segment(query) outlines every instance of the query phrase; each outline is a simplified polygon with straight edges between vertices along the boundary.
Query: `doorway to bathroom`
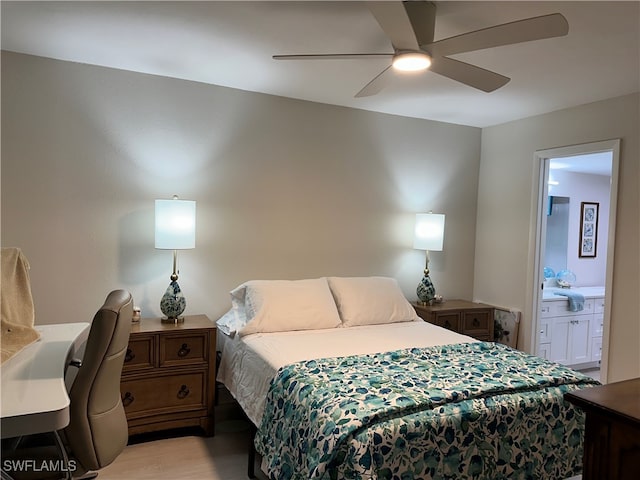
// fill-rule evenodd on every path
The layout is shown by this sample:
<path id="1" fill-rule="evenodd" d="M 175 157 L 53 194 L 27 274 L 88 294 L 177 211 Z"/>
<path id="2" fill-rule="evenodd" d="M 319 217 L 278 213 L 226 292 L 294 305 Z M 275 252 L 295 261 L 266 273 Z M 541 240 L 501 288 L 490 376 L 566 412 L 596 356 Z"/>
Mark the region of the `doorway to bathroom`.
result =
<path id="1" fill-rule="evenodd" d="M 534 155 L 540 169 L 538 196 L 538 220 L 536 242 L 532 322 L 533 326 L 532 334 L 534 353 L 550 360 L 570 366 L 606 382 L 612 272 L 615 237 L 615 221 L 619 151 L 619 139 L 539 151 Z"/>

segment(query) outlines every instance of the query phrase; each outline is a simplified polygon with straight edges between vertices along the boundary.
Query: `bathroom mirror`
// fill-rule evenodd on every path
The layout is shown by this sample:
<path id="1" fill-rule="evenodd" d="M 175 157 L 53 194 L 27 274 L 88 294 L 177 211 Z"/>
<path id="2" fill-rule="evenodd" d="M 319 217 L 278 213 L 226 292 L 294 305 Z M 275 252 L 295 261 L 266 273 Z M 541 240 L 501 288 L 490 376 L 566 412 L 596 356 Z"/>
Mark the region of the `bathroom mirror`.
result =
<path id="1" fill-rule="evenodd" d="M 547 213 L 545 253 L 545 257 L 544 266 L 550 268 L 556 273 L 567 268 L 568 237 L 569 225 L 569 197 L 555 196 L 549 196 L 548 200 L 549 202 Z"/>

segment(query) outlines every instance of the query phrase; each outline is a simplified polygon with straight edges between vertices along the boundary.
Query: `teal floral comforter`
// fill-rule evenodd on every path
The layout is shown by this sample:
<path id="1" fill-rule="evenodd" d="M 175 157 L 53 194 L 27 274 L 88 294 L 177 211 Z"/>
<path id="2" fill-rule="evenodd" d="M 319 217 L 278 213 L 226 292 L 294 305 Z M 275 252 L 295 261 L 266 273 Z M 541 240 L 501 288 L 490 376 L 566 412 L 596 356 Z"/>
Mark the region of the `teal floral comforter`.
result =
<path id="1" fill-rule="evenodd" d="M 573 370 L 498 344 L 483 342 L 424 348 L 415 348 L 377 354 L 306 361 L 282 367 L 271 384 L 261 425 L 254 442 L 273 480 L 302 479 L 339 479 L 358 480 L 381 479 L 417 480 L 436 479 L 548 479 L 559 480 L 581 473 L 584 417 L 580 410 L 563 401 L 564 392 L 598 382 Z"/>

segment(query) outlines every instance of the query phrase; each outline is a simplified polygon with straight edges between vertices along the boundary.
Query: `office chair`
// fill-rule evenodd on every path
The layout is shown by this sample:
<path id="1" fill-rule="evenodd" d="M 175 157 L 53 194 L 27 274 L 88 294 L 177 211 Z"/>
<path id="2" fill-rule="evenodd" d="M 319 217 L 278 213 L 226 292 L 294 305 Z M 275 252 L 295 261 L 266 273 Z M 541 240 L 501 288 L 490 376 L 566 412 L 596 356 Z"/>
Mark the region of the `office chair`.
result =
<path id="1" fill-rule="evenodd" d="M 51 473 L 57 478 L 94 478 L 98 473 L 84 474 L 103 468 L 113 462 L 126 446 L 128 439 L 128 427 L 120 393 L 120 378 L 128 343 L 133 311 L 133 300 L 129 291 L 115 290 L 108 294 L 103 306 L 96 312 L 91 325 L 82 362 L 73 361 L 72 366 L 79 367 L 69 393 L 70 401 L 70 424 L 61 432 L 53 432 L 56 448 L 29 447 L 25 448 L 18 447 L 7 456 L 3 451 L 3 459 L 17 455 L 22 459 L 37 459 L 36 464 L 40 466 L 43 458 L 56 458 L 62 467 L 59 472 L 14 472 L 12 478 L 42 478 Z"/>

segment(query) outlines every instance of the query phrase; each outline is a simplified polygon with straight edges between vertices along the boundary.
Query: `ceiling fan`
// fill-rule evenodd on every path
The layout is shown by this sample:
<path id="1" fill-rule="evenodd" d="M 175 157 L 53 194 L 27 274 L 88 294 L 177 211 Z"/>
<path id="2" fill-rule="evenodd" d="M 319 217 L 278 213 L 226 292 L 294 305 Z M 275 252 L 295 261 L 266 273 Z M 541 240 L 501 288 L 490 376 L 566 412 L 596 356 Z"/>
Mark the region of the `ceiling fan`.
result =
<path id="1" fill-rule="evenodd" d="M 436 5 L 429 1 L 411 1 L 379 2 L 367 2 L 369 8 L 392 44 L 394 53 L 336 54 L 311 54 L 273 55 L 274 60 L 339 60 L 387 58 L 391 60 L 391 64 L 360 90 L 354 97 L 364 97 L 378 94 L 393 78 L 394 70 L 419 71 L 427 69 L 464 84 L 486 92 L 491 92 L 505 85 L 510 78 L 474 65 L 469 64 L 449 57 L 451 55 L 518 43 L 562 36 L 568 34 L 568 23 L 565 17 L 558 13 L 529 18 L 482 29 L 439 40 L 434 42 L 434 28 L 436 16 Z"/>

